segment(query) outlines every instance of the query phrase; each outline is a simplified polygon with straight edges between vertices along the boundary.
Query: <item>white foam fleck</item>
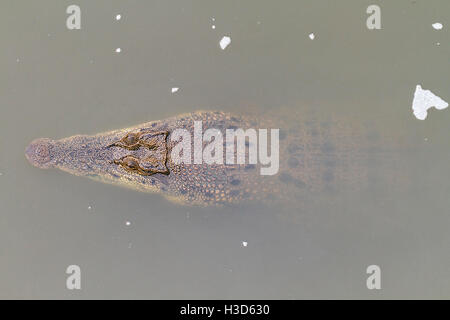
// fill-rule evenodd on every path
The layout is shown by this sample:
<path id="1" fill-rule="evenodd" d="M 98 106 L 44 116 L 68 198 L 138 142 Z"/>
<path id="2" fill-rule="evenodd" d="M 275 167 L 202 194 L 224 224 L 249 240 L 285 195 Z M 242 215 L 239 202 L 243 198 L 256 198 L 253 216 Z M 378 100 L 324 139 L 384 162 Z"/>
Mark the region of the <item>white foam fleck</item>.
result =
<path id="1" fill-rule="evenodd" d="M 310 39 L 313 40 L 315 39 L 315 37 L 314 33 L 310 33 L 309 36 Z"/>
<path id="2" fill-rule="evenodd" d="M 121 48 L 116 48 L 115 52 L 118 53 L 122 52 L 121 51 Z"/>
<path id="3" fill-rule="evenodd" d="M 180 89 L 178 87 L 175 87 L 171 88 L 171 93 L 175 93 Z"/>
<path id="4" fill-rule="evenodd" d="M 90 206 L 88 206 L 88 210 L 92 210 L 92 207 Z"/>
<path id="5" fill-rule="evenodd" d="M 117 14 L 115 18 L 116 18 L 117 21 L 121 19 L 121 14 Z"/>
<path id="6" fill-rule="evenodd" d="M 412 106 L 413 112 L 417 119 L 421 120 L 425 120 L 427 116 L 427 110 L 432 107 L 434 107 L 439 110 L 444 109 L 448 107 L 448 103 L 439 97 L 434 94 L 429 90 L 423 90 L 421 86 L 417 85 L 415 90 L 413 102 Z"/>
<path id="7" fill-rule="evenodd" d="M 212 25 L 211 28 L 214 29 L 217 27 L 214 25 Z"/>
<path id="8" fill-rule="evenodd" d="M 125 225 L 126 223 L 126 226 L 130 226 L 131 224 L 131 222 L 130 221 L 126 221 Z"/>
<path id="9" fill-rule="evenodd" d="M 437 22 L 435 23 L 433 23 L 432 26 L 435 30 L 440 30 L 444 27 L 443 26 L 441 23 Z"/>
<path id="10" fill-rule="evenodd" d="M 249 242 L 243 241 L 242 243 L 243 247 L 247 247 L 248 243 Z"/>
<path id="11" fill-rule="evenodd" d="M 220 43 L 219 43 L 222 50 L 226 50 L 225 49 L 231 42 L 231 38 L 227 36 L 224 36 L 220 41 Z"/>

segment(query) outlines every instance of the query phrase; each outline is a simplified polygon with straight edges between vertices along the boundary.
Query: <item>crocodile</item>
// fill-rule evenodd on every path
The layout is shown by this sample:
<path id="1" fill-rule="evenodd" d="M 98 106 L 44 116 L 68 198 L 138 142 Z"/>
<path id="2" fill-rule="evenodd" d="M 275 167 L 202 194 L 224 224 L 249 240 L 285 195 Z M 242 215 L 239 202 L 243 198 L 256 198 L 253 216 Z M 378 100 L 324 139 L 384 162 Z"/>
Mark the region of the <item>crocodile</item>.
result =
<path id="1" fill-rule="evenodd" d="M 25 150 L 26 157 L 31 164 L 40 168 L 57 168 L 78 176 L 82 176 L 135 189 L 140 191 L 161 193 L 169 200 L 184 204 L 195 205 L 213 205 L 234 204 L 249 201 L 280 201 L 297 198 L 301 195 L 329 189 L 341 189 L 345 186 L 359 189 L 369 184 L 376 174 L 373 168 L 377 167 L 374 150 L 384 143 L 372 135 L 363 134 L 364 130 L 338 121 L 305 120 L 298 114 L 281 121 L 275 117 L 259 118 L 253 115 L 247 116 L 218 111 L 197 111 L 118 130 L 91 135 L 77 135 L 57 140 L 42 138 L 32 141 Z M 231 128 L 279 128 L 279 171 L 274 175 L 260 175 L 260 164 L 243 163 L 239 164 L 191 164 L 175 162 L 171 153 L 177 142 L 170 139 L 175 129 L 182 128 L 193 134 L 195 121 L 201 121 L 204 129 L 213 128 L 225 131 Z M 381 153 L 379 158 L 387 159 L 386 153 Z"/>

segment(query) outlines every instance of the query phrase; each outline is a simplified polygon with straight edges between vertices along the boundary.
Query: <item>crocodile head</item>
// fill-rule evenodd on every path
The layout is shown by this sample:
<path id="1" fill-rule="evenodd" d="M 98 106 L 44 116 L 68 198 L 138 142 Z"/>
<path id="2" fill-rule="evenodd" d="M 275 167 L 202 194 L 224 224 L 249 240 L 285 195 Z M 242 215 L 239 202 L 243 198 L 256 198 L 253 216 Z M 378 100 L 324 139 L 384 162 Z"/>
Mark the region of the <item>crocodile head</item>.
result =
<path id="1" fill-rule="evenodd" d="M 29 162 L 33 165 L 40 168 L 57 168 L 78 176 L 86 176 L 106 182 L 121 184 L 126 184 L 153 191 L 166 182 L 169 171 L 167 165 L 168 149 L 167 142 L 168 131 L 154 131 L 142 128 L 133 130 L 121 130 L 95 135 L 78 135 L 58 140 L 53 140 L 46 138 L 35 139 L 26 149 L 25 154 Z"/>

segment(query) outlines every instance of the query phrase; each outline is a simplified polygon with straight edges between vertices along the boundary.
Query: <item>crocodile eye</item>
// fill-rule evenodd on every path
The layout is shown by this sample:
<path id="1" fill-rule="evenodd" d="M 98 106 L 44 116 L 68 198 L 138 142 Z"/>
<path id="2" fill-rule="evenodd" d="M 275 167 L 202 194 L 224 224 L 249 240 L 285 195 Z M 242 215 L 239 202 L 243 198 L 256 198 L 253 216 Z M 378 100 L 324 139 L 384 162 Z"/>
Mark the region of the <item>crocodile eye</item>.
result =
<path id="1" fill-rule="evenodd" d="M 125 167 L 129 168 L 130 169 L 137 170 L 139 167 L 139 165 L 135 158 L 128 157 L 123 159 L 121 164 Z"/>
<path id="2" fill-rule="evenodd" d="M 124 142 L 128 145 L 134 145 L 138 140 L 138 138 L 136 134 L 135 133 L 131 133 L 129 134 L 124 138 Z"/>
<path id="3" fill-rule="evenodd" d="M 129 133 L 126 135 L 118 141 L 110 145 L 111 146 L 121 147 L 127 149 L 131 150 L 135 150 L 139 148 L 140 143 L 140 139 L 139 134 L 133 133 Z"/>

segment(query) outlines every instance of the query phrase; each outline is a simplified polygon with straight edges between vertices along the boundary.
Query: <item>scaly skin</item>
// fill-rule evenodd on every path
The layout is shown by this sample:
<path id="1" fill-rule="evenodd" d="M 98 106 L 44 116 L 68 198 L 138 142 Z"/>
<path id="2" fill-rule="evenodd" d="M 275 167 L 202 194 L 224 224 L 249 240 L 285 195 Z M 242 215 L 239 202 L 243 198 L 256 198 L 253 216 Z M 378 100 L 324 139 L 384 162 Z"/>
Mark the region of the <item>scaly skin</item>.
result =
<path id="1" fill-rule="evenodd" d="M 253 117 L 235 116 L 227 113 L 206 111 L 187 114 L 159 121 L 150 122 L 133 127 L 94 135 L 77 135 L 59 140 L 37 139 L 28 146 L 25 153 L 30 163 L 39 168 L 57 168 L 79 176 L 85 176 L 105 182 L 126 186 L 141 191 L 161 193 L 169 199 L 180 203 L 194 205 L 216 205 L 237 203 L 245 201 L 271 201 L 295 198 L 307 192 L 313 192 L 326 189 L 347 187 L 360 188 L 369 183 L 374 152 L 372 139 L 360 134 L 354 129 L 337 122 L 300 121 L 296 118 L 285 121 L 278 121 L 271 117 L 265 120 L 257 119 Z M 171 151 L 177 142 L 172 142 L 170 138 L 173 131 L 178 128 L 185 128 L 193 135 L 194 120 L 202 121 L 203 131 L 209 128 L 215 128 L 223 132 L 228 128 L 256 129 L 265 128 L 280 128 L 280 168 L 278 174 L 271 176 L 261 176 L 259 165 L 175 164 L 171 156 Z"/>

